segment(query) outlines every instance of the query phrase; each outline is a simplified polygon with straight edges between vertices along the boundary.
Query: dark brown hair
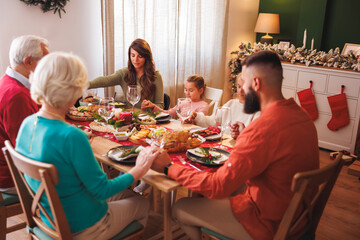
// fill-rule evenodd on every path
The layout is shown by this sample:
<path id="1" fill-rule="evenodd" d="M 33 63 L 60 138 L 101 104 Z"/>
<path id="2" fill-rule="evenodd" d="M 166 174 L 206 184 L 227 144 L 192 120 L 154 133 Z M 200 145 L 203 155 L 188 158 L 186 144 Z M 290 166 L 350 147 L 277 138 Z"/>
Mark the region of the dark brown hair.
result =
<path id="1" fill-rule="evenodd" d="M 141 39 L 135 39 L 131 44 L 128 50 L 128 72 L 125 78 L 125 82 L 129 85 L 137 85 L 136 78 L 136 71 L 131 61 L 131 49 L 135 50 L 139 54 L 145 59 L 144 68 L 144 74 L 139 78 L 139 83 L 142 88 L 141 95 L 143 99 L 151 100 L 154 95 L 156 88 L 154 83 L 155 79 L 155 66 L 153 60 L 151 49 L 149 45 L 145 40 Z"/>
<path id="2" fill-rule="evenodd" d="M 283 71 L 280 59 L 277 53 L 271 51 L 265 50 L 257 53 L 253 54 L 246 58 L 242 61 L 242 66 L 250 67 L 251 66 L 260 66 L 267 65 L 273 70 L 280 82 L 281 84 L 283 77 Z"/>
<path id="3" fill-rule="evenodd" d="M 195 75 L 197 74 L 193 75 L 192 75 L 188 77 L 186 81 L 188 82 L 192 82 L 194 83 L 196 88 L 199 90 L 202 88 L 203 88 L 203 92 L 200 97 L 202 98 L 203 97 L 205 92 L 206 86 L 204 78 L 200 75 Z"/>

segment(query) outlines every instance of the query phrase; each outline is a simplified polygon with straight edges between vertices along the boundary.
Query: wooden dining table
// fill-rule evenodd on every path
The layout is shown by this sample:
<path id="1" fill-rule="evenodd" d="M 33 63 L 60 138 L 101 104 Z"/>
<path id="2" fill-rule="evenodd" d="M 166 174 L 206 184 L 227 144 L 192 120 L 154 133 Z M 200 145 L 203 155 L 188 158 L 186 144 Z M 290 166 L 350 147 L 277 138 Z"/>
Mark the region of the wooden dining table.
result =
<path id="1" fill-rule="evenodd" d="M 171 213 L 172 195 L 173 191 L 181 187 L 181 184 L 162 173 L 159 173 L 150 169 L 141 179 L 141 180 L 145 182 L 154 188 L 161 191 L 164 195 L 163 200 L 163 239 L 168 240 L 172 239 L 172 225 Z M 121 142 L 112 141 L 101 136 L 97 136 L 93 138 L 91 143 L 92 149 L 96 158 L 102 165 L 106 167 L 110 167 L 121 172 L 128 172 L 134 165 L 127 165 L 117 162 L 110 160 L 107 156 L 107 152 L 112 148 L 119 146 L 121 146 Z M 186 129 L 190 129 L 198 126 L 188 124 L 180 125 L 179 121 L 175 120 L 169 123 L 160 125 L 170 129 L 177 129 L 181 128 Z M 229 147 L 233 147 L 236 141 L 228 136 L 225 136 L 222 144 Z"/>

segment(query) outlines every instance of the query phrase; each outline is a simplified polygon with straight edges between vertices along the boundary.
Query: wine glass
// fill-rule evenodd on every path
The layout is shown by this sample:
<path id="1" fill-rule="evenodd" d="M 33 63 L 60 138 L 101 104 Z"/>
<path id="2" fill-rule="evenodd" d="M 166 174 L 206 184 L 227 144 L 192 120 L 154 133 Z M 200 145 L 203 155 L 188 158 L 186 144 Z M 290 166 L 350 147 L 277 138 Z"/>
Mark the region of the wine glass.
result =
<path id="1" fill-rule="evenodd" d="M 128 102 L 132 105 L 132 112 L 134 112 L 134 107 L 140 100 L 141 94 L 139 90 L 137 85 L 129 85 L 127 91 L 127 98 Z"/>
<path id="2" fill-rule="evenodd" d="M 223 143 L 223 137 L 224 133 L 229 135 L 229 131 L 231 123 L 231 112 L 229 107 L 223 107 L 216 110 L 216 120 L 218 124 L 219 126 L 220 124 L 221 134 L 221 141 L 220 148 L 224 148 Z"/>
<path id="3" fill-rule="evenodd" d="M 186 98 L 178 98 L 176 109 L 177 116 L 178 116 L 181 122 L 182 126 L 183 126 L 185 120 L 189 118 L 192 110 L 191 107 L 192 107 L 191 105 L 192 103 L 190 99 Z"/>
<path id="4" fill-rule="evenodd" d="M 104 118 L 106 122 L 107 125 L 108 123 L 108 121 L 113 117 L 114 113 L 113 109 L 114 107 L 114 98 L 112 97 L 107 97 L 100 99 L 99 106 L 100 104 L 98 112 L 100 116 Z M 103 136 L 105 137 L 109 137 L 111 136 L 107 134 Z"/>

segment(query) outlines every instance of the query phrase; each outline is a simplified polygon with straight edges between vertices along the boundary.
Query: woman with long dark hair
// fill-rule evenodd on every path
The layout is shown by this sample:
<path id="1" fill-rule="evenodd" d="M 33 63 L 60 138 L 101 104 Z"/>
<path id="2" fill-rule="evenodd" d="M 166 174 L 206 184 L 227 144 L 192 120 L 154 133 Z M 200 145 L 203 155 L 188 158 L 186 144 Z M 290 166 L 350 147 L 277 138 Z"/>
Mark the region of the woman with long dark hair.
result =
<path id="1" fill-rule="evenodd" d="M 123 68 L 108 76 L 100 77 L 90 81 L 90 88 L 96 88 L 120 85 L 126 98 L 127 90 L 127 86 L 132 85 L 137 85 L 141 90 L 141 99 L 134 107 L 140 108 L 143 100 L 150 100 L 158 106 L 162 108 L 164 107 L 164 98 L 163 83 L 161 75 L 157 70 L 156 72 L 150 46 L 144 39 L 136 39 L 131 44 L 128 51 L 128 67 Z"/>

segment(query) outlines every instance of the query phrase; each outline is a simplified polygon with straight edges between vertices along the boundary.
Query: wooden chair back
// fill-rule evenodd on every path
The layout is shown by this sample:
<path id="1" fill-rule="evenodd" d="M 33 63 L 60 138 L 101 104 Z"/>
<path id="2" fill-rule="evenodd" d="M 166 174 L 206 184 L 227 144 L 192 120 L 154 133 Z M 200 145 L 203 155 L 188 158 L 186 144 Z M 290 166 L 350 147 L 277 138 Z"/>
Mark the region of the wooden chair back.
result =
<path id="1" fill-rule="evenodd" d="M 41 230 L 54 239 L 72 239 L 71 232 L 59 197 L 54 186 L 58 183 L 58 173 L 56 167 L 53 165 L 32 160 L 15 151 L 10 141 L 5 141 L 5 146 L 3 149 L 4 154 L 12 175 L 20 200 L 24 212 L 26 216 L 27 225 L 31 228 L 38 226 Z M 24 174 L 41 182 L 40 183 L 39 187 L 35 193 L 27 183 L 24 177 Z M 49 213 L 40 203 L 41 198 L 45 193 L 52 213 Z M 41 220 L 39 212 L 40 210 L 51 225 L 53 229 L 50 228 Z M 31 237 L 38 238 L 30 233 L 29 233 Z"/>
<path id="2" fill-rule="evenodd" d="M 295 174 L 293 178 L 291 189 L 294 193 L 294 195 L 284 215 L 274 238 L 275 240 L 292 239 L 298 239 L 301 237 L 308 236 L 315 237 L 316 230 L 324 209 L 333 187 L 344 163 L 342 157 L 342 153 L 337 156 L 334 162 L 324 167 L 317 170 L 309 171 Z"/>
<path id="3" fill-rule="evenodd" d="M 210 87 L 206 87 L 206 89 L 204 95 L 205 98 L 211 100 L 211 101 L 209 104 L 209 110 L 210 110 L 208 115 L 212 115 L 216 112 L 215 111 L 219 105 L 222 97 L 223 91 L 222 89 L 218 89 Z"/>

